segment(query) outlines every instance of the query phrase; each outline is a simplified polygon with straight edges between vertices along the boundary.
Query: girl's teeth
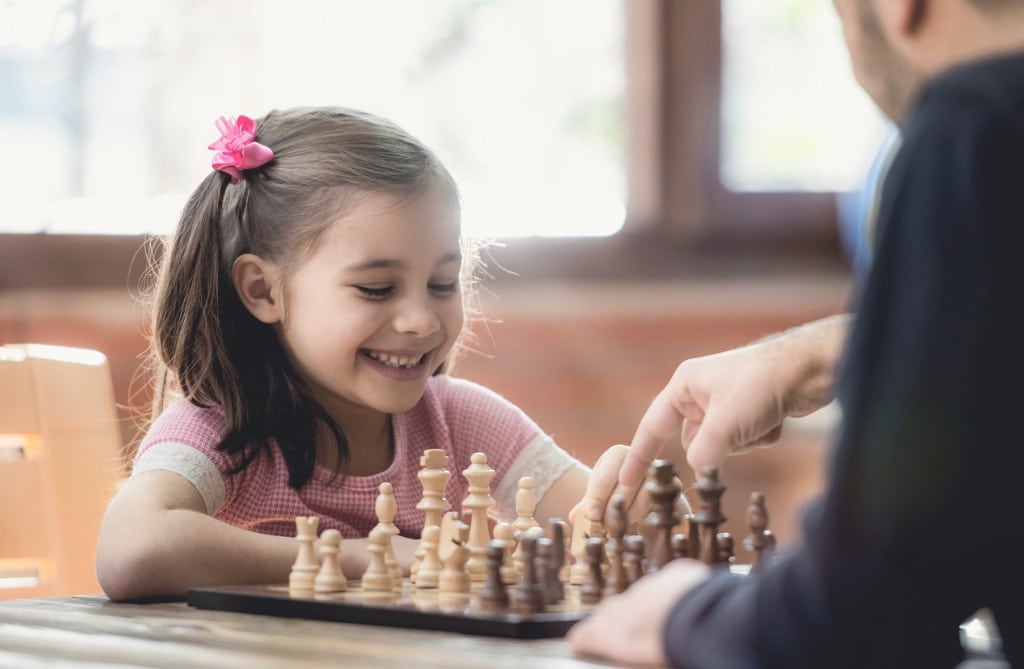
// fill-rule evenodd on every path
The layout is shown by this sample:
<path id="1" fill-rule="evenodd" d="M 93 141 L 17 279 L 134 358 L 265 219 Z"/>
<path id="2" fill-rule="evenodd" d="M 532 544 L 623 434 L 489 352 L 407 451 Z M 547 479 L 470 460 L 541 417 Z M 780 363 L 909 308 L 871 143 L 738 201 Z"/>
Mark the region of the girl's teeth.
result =
<path id="1" fill-rule="evenodd" d="M 375 359 L 390 367 L 413 367 L 420 363 L 422 356 L 416 359 L 403 356 L 393 356 L 386 354 L 379 353 L 370 351 L 369 356 Z"/>

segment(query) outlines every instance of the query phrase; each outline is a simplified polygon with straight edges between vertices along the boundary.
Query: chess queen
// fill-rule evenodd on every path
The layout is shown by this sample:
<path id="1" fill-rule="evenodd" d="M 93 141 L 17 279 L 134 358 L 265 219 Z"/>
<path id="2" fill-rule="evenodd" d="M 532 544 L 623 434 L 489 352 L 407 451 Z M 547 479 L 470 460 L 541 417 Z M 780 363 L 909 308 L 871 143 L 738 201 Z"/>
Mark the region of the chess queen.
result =
<path id="1" fill-rule="evenodd" d="M 285 582 L 296 556 L 294 517 L 317 517 L 320 530 L 335 529 L 343 534 L 342 569 L 348 578 L 360 576 L 367 566 L 366 537 L 377 524 L 375 502 L 381 482 L 391 482 L 395 499 L 393 553 L 407 572 L 425 518 L 420 509 L 419 456 L 427 449 L 443 449 L 454 472 L 468 467 L 473 452 L 486 448 L 494 503 L 487 512 L 498 520 L 513 521 L 518 479 L 532 478 L 539 519 L 566 515 L 583 494 L 589 470 L 565 452 L 515 405 L 482 386 L 447 375 L 464 335 L 477 267 L 474 245 L 461 236 L 459 195 L 453 178 L 432 151 L 391 121 L 340 107 L 275 110 L 259 118 L 220 118 L 212 168 L 190 197 L 161 254 L 152 297 L 152 368 L 156 373 L 154 414 L 134 459 L 132 473 L 109 505 L 98 545 L 97 566 L 101 585 L 112 599 L 183 594 L 192 585 Z M 443 494 L 457 509 L 470 490 L 464 477 L 452 476 Z"/>

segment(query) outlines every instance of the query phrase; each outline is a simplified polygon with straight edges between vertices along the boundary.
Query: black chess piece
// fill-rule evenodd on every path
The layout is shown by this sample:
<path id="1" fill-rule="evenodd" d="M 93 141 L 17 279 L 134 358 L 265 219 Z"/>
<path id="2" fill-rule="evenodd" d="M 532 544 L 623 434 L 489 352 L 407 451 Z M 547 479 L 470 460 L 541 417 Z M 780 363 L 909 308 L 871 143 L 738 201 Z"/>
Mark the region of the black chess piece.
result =
<path id="1" fill-rule="evenodd" d="M 542 612 L 545 606 L 543 586 L 539 579 L 536 567 L 538 537 L 528 532 L 520 534 L 520 547 L 522 551 L 523 567 L 523 574 L 519 583 L 515 588 L 512 595 L 513 610 L 522 615 L 531 615 Z"/>
<path id="2" fill-rule="evenodd" d="M 542 587 L 545 604 L 552 605 L 561 602 L 564 598 L 562 584 L 558 577 L 558 569 L 555 563 L 555 554 L 554 543 L 550 538 L 538 538 L 536 565 L 538 580 Z"/>
<path id="3" fill-rule="evenodd" d="M 607 540 L 605 546 L 605 551 L 609 562 L 608 575 L 605 585 L 604 595 L 618 594 L 625 591 L 629 585 L 625 571 L 624 562 L 625 547 L 624 543 L 627 521 L 627 514 L 625 498 L 617 494 L 612 497 L 611 504 L 606 519 Z"/>
<path id="4" fill-rule="evenodd" d="M 671 543 L 673 555 L 675 559 L 690 557 L 689 544 L 687 535 L 682 533 L 677 533 L 672 535 Z"/>
<path id="5" fill-rule="evenodd" d="M 553 551 L 553 561 L 555 565 L 560 587 L 563 581 L 568 581 L 568 573 L 562 573 L 568 571 L 567 564 L 567 548 L 566 541 L 567 537 L 566 522 L 559 518 L 551 518 L 549 521 L 551 539 Z"/>
<path id="6" fill-rule="evenodd" d="M 696 521 L 701 525 L 701 535 L 699 559 L 706 564 L 713 565 L 720 563 L 719 545 L 716 539 L 718 526 L 728 520 L 721 512 L 721 498 L 726 488 L 718 481 L 718 468 L 711 465 L 703 467 L 703 475 L 695 486 L 700 500 L 700 509 L 696 515 Z"/>
<path id="7" fill-rule="evenodd" d="M 506 610 L 510 604 L 510 598 L 501 577 L 501 568 L 504 562 L 505 546 L 501 540 L 493 540 L 488 543 L 485 554 L 487 569 L 487 577 L 479 592 L 481 602 L 486 608 L 494 610 Z"/>
<path id="8" fill-rule="evenodd" d="M 651 509 L 645 520 L 652 543 L 647 553 L 646 567 L 648 572 L 657 571 L 673 559 L 671 540 L 673 529 L 679 522 L 676 510 L 676 501 L 681 491 L 681 487 L 675 476 L 673 464 L 666 460 L 656 460 L 651 467 L 651 474 L 645 487 L 651 501 Z"/>
<path id="9" fill-rule="evenodd" d="M 735 556 L 734 543 L 732 535 L 728 532 L 719 532 L 716 537 L 718 548 L 718 563 L 714 566 L 728 568 Z"/>
<path id="10" fill-rule="evenodd" d="M 750 499 L 750 504 L 747 510 L 747 523 L 751 533 L 743 541 L 744 548 L 753 553 L 750 573 L 756 573 L 764 569 L 770 560 L 775 544 L 775 536 L 767 529 L 769 517 L 765 504 L 765 495 L 761 492 L 752 492 Z"/>
<path id="11" fill-rule="evenodd" d="M 635 534 L 624 537 L 624 543 L 623 566 L 626 578 L 627 588 L 636 582 L 645 572 L 645 541 L 641 535 Z"/>
<path id="12" fill-rule="evenodd" d="M 602 539 L 596 537 L 592 537 L 587 540 L 585 551 L 585 561 L 588 567 L 588 577 L 581 586 L 580 593 L 580 598 L 583 603 L 591 604 L 600 601 L 603 595 L 604 585 L 603 567 L 604 555 L 604 543 Z"/>

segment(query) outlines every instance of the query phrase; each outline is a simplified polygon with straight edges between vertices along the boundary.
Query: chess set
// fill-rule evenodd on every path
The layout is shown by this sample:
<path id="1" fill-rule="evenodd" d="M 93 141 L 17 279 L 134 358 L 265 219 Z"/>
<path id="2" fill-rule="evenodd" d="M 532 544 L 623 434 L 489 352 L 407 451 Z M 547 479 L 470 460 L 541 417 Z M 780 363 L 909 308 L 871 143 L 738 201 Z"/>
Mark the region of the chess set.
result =
<path id="1" fill-rule="evenodd" d="M 706 467 L 695 487 L 701 506 L 692 513 L 669 461 L 653 462 L 645 488 L 651 508 L 640 524 L 628 524 L 626 502 L 620 495 L 612 499 L 604 524 L 584 518 L 569 533 L 566 521 L 550 518 L 546 529 L 533 517 L 536 501 L 529 476 L 518 480 L 515 522 L 489 525 L 487 512 L 494 503 L 489 490 L 494 473 L 484 453 L 474 453 L 464 474 L 470 491 L 462 506 L 469 514 L 468 526 L 459 511 L 449 511 L 443 492 L 450 475 L 447 456 L 442 449 L 424 451 L 419 476 L 424 494 L 416 508 L 424 511 L 425 522 L 408 579 L 403 576 L 389 541 L 399 532 L 393 523 L 396 511 L 393 487 L 387 482 L 380 484 L 375 508 L 379 522 L 369 534 L 369 564 L 359 581 L 347 581 L 340 568 L 341 534 L 332 528 L 321 533 L 316 551 L 318 517 L 296 517 L 298 554 L 286 584 L 192 588 L 187 593 L 186 603 L 197 608 L 525 639 L 561 637 L 604 597 L 623 592 L 638 579 L 679 557 L 692 557 L 714 566 L 741 572 L 759 570 L 771 557 L 775 546 L 762 493 L 753 493 L 746 517 L 750 532 L 742 544 L 752 555 L 751 565 L 736 565 L 732 534 L 718 530 L 726 520 L 721 511 L 722 486 L 715 467 Z"/>

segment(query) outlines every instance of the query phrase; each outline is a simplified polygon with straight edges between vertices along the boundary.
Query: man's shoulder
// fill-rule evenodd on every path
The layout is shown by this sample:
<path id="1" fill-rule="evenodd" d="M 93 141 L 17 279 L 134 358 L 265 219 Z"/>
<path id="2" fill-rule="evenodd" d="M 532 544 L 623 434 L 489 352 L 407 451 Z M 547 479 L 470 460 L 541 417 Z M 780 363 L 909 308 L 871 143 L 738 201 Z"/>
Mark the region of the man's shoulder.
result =
<path id="1" fill-rule="evenodd" d="M 981 121 L 995 117 L 1019 127 L 1024 127 L 1024 52 L 1016 52 L 975 61 L 954 67 L 933 79 L 924 86 L 910 117 L 911 123 L 916 117 L 940 115 L 948 119 L 976 118 Z"/>

